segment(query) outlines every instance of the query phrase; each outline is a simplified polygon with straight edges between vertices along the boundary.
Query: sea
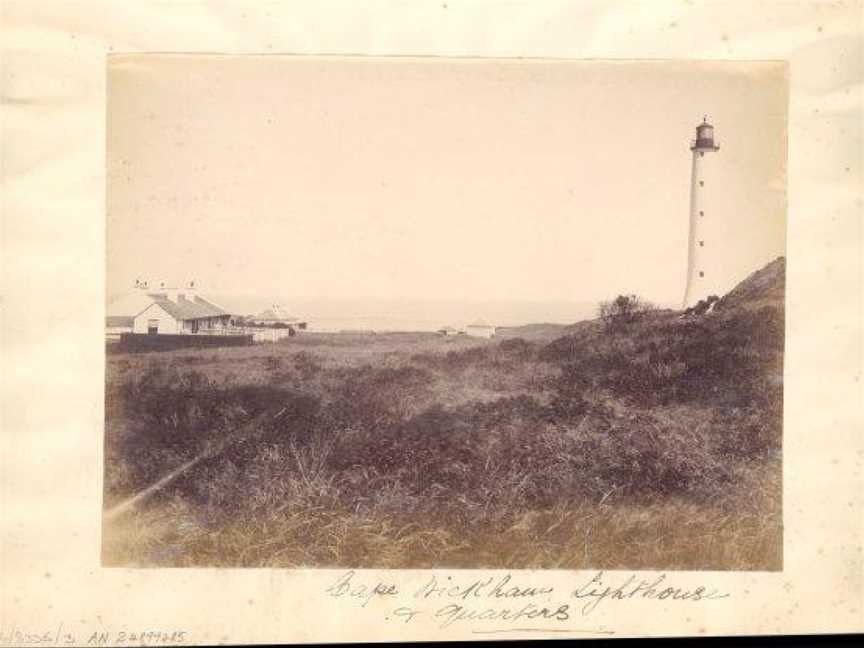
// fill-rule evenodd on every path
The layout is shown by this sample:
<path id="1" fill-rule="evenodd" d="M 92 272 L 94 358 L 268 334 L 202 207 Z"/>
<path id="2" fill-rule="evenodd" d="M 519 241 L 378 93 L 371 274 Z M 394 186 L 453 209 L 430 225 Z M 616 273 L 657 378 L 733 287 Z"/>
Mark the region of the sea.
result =
<path id="1" fill-rule="evenodd" d="M 310 331 L 329 332 L 352 331 L 399 332 L 424 332 L 435 331 L 447 326 L 459 329 L 478 320 L 497 327 L 512 327 L 533 324 L 570 324 L 595 317 L 597 305 L 592 302 L 491 300 L 483 301 L 385 299 L 333 299 L 299 298 L 270 299 L 235 295 L 212 295 L 213 300 L 233 313 L 251 315 L 258 313 L 276 303 L 281 310 L 307 323 Z"/>

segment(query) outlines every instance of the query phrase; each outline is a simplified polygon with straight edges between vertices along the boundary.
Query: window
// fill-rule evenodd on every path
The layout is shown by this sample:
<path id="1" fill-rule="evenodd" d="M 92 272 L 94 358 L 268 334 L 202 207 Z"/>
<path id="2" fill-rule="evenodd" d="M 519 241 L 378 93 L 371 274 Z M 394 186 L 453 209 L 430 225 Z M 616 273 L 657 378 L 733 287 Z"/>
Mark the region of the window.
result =
<path id="1" fill-rule="evenodd" d="M 700 153 L 699 151 L 700 157 L 704 157 L 704 151 L 700 151 Z"/>
<path id="2" fill-rule="evenodd" d="M 147 324 L 147 333 L 150 335 L 156 335 L 158 332 L 159 319 L 148 319 Z"/>
<path id="3" fill-rule="evenodd" d="M 704 241 L 700 240 L 699 242 L 699 246 L 702 247 L 704 247 Z"/>
<path id="4" fill-rule="evenodd" d="M 702 211 L 700 210 L 699 214 L 700 216 L 704 216 L 704 211 Z"/>
<path id="5" fill-rule="evenodd" d="M 704 181 L 700 180 L 699 183 L 700 186 L 704 187 Z"/>
<path id="6" fill-rule="evenodd" d="M 702 271 L 699 272 L 699 277 L 702 278 L 704 277 L 704 272 Z"/>

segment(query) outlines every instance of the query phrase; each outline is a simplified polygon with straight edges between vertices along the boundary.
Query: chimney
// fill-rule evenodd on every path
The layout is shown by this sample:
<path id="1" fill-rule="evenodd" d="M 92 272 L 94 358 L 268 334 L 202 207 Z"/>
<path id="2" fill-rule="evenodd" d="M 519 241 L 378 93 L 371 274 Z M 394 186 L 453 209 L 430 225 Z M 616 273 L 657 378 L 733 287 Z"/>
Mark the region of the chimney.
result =
<path id="1" fill-rule="evenodd" d="M 196 293 L 195 282 L 196 281 L 192 280 L 187 282 L 184 288 L 178 291 L 179 297 L 186 300 L 190 301 L 194 301 L 195 295 Z"/>
<path id="2" fill-rule="evenodd" d="M 154 293 L 164 295 L 165 298 L 176 304 L 183 290 L 172 286 L 165 280 L 159 280 L 156 288 L 152 289 Z"/>

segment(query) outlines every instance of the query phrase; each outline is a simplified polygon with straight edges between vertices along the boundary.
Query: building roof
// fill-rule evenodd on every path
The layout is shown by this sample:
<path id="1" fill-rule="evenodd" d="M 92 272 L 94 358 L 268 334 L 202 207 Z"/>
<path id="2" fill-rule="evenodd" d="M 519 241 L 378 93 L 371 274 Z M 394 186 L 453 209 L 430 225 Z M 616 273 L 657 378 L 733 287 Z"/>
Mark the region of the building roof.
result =
<path id="1" fill-rule="evenodd" d="M 134 318 L 130 316 L 106 316 L 106 326 L 111 327 L 132 327 L 133 325 Z"/>
<path id="2" fill-rule="evenodd" d="M 152 300 L 148 294 L 140 290 L 135 291 L 128 292 L 113 299 L 106 305 L 106 315 L 110 317 L 114 316 L 133 317 L 151 305 Z"/>
<path id="3" fill-rule="evenodd" d="M 477 320 L 467 325 L 467 327 L 475 327 L 490 328 L 494 328 L 493 326 L 482 320 Z"/>
<path id="4" fill-rule="evenodd" d="M 274 321 L 293 322 L 298 322 L 300 319 L 285 312 L 280 305 L 274 305 L 251 318 L 254 320 Z"/>
<path id="5" fill-rule="evenodd" d="M 196 296 L 190 300 L 184 296 L 179 296 L 176 302 L 169 299 L 165 294 L 156 293 L 148 295 L 152 300 L 172 317 L 178 320 L 189 320 L 223 316 L 230 315 L 227 311 L 200 297 Z"/>

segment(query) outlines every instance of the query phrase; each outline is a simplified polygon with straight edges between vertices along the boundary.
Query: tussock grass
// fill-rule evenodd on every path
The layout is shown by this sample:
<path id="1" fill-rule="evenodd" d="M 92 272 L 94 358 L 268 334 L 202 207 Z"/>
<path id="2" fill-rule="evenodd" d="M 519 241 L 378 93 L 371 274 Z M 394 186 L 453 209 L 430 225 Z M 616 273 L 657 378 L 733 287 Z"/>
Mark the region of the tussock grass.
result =
<path id="1" fill-rule="evenodd" d="M 102 557 L 106 565 L 173 566 L 293 567 L 336 566 L 363 568 L 451 568 L 642 569 L 714 569 L 773 570 L 782 568 L 782 527 L 778 500 L 763 500 L 766 490 L 757 487 L 736 503 L 732 497 L 718 507 L 679 499 L 645 505 L 565 503 L 541 510 L 477 509 L 462 512 L 469 521 L 454 525 L 452 509 L 435 514 L 410 511 L 393 481 L 383 486 L 381 497 L 371 507 L 339 508 L 327 493 L 334 485 L 323 482 L 306 491 L 307 485 L 282 486 L 279 499 L 260 490 L 251 494 L 249 508 L 220 520 L 218 513 L 209 525 L 200 523 L 202 511 L 179 499 L 118 522 L 107 536 Z M 289 490 L 298 498 L 287 504 Z"/>
<path id="2" fill-rule="evenodd" d="M 107 565 L 582 568 L 778 569 L 782 566 L 781 461 L 783 306 L 757 290 L 757 302 L 727 306 L 710 315 L 682 319 L 670 311 L 651 311 L 630 326 L 610 331 L 597 321 L 566 328 L 533 327 L 528 341 L 512 330 L 499 340 L 449 339 L 426 334 L 302 335 L 268 346 L 109 356 L 106 389 L 106 507 L 122 501 L 213 444 L 236 436 L 226 450 L 202 461 L 141 508 L 104 526 L 103 559 Z M 257 416 L 264 421 L 247 439 L 236 432 Z"/>

